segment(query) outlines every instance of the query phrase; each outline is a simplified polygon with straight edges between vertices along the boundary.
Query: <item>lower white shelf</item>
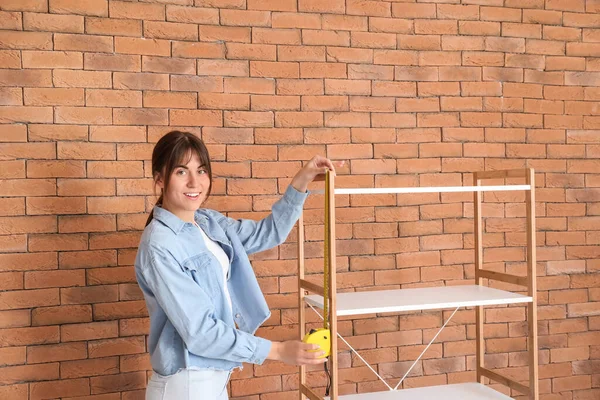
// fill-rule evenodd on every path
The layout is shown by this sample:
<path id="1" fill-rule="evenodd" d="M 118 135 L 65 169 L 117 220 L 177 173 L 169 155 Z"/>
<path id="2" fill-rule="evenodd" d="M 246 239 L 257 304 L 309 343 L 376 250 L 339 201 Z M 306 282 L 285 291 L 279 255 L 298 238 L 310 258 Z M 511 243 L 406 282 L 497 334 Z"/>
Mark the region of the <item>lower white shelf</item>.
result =
<path id="1" fill-rule="evenodd" d="M 341 400 L 438 400 L 511 400 L 513 399 L 489 387 L 479 383 L 473 382 L 468 383 L 441 385 L 418 388 L 402 389 L 394 391 L 385 391 L 345 395 L 337 396 Z M 329 396 L 324 399 L 330 400 Z"/>
<path id="2" fill-rule="evenodd" d="M 337 305 L 336 310 L 338 316 L 343 316 L 378 313 L 425 310 L 464 307 L 507 304 L 516 303 L 531 303 L 533 297 L 480 285 L 460 285 L 458 286 L 445 286 L 356 292 L 336 293 L 336 299 Z M 319 295 L 309 295 L 305 297 L 307 303 L 319 308 L 323 308 L 323 297 Z"/>

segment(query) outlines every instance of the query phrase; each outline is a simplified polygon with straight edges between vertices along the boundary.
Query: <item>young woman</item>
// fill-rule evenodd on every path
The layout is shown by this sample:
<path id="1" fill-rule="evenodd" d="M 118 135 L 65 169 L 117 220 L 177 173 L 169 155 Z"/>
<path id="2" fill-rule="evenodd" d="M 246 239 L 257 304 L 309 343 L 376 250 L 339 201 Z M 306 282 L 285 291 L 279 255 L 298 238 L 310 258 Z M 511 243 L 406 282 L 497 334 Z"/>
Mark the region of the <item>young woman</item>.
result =
<path id="1" fill-rule="evenodd" d="M 232 369 L 242 368 L 242 362 L 260 364 L 266 359 L 278 360 L 290 364 L 319 364 L 325 361 L 317 346 L 297 341 L 274 342 L 254 335 L 257 328 L 269 318 L 270 313 L 248 258 L 250 254 L 269 249 L 283 243 L 299 217 L 308 192 L 307 185 L 327 169 L 334 171 L 333 162 L 317 155 L 297 172 L 284 194 L 272 207 L 272 213 L 260 221 L 228 218 L 216 211 L 200 207 L 210 194 L 212 177 L 209 155 L 204 143 L 192 133 L 171 131 L 158 141 L 152 153 L 152 171 L 155 183 L 161 190 L 161 194 L 149 218 L 141 239 L 135 263 L 136 278 L 143 292 L 150 317 L 149 349 L 153 373 L 146 391 L 146 400 L 224 400 L 228 398 L 226 388 Z"/>

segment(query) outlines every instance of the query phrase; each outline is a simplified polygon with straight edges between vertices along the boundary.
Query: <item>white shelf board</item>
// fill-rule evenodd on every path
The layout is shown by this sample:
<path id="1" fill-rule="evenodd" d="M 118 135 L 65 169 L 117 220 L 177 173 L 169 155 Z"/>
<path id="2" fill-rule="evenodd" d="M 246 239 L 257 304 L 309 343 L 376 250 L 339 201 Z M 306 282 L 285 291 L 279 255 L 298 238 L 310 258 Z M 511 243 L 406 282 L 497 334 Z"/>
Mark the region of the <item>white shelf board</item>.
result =
<path id="1" fill-rule="evenodd" d="M 337 316 L 343 316 L 378 313 L 410 311 L 464 307 L 494 305 L 532 302 L 532 297 L 479 285 L 461 285 L 457 286 L 445 286 L 417 288 L 336 293 Z M 316 307 L 323 309 L 323 296 L 314 294 L 305 296 L 306 301 Z"/>
<path id="2" fill-rule="evenodd" d="M 531 190 L 531 185 L 502 185 L 494 186 L 489 185 L 485 186 L 464 186 L 442 187 L 400 187 L 396 188 L 392 187 L 384 188 L 334 188 L 334 194 L 376 194 L 399 193 L 430 193 L 453 192 L 475 192 L 498 191 L 516 191 Z M 323 194 L 325 190 L 320 189 L 309 191 L 314 194 Z"/>
<path id="3" fill-rule="evenodd" d="M 384 391 L 337 396 L 341 400 L 441 400 L 509 400 L 513 399 L 489 387 L 479 383 L 470 382 L 468 383 L 441 385 L 418 388 L 402 389 L 394 391 Z M 330 399 L 328 396 L 324 399 Z"/>

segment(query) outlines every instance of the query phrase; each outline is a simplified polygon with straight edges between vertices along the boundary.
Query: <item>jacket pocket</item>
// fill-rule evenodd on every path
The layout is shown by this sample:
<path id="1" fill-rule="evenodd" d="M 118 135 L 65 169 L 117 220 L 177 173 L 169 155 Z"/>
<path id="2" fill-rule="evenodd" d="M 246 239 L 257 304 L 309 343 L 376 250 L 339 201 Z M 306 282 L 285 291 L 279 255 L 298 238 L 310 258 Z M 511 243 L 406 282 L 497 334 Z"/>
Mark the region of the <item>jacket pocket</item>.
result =
<path id="1" fill-rule="evenodd" d="M 198 285 L 201 288 L 212 298 L 220 293 L 221 289 L 221 278 L 218 273 L 220 272 L 217 268 L 217 261 L 212 254 L 205 252 L 207 253 L 201 253 L 186 260 L 183 265 L 184 269 Z"/>

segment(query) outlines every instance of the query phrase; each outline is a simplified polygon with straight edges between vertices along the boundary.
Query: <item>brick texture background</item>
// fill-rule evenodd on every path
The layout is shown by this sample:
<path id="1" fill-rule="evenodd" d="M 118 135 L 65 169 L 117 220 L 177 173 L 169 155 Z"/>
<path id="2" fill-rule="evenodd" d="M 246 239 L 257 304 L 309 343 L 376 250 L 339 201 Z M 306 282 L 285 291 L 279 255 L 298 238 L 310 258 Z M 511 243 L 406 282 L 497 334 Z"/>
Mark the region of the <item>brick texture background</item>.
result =
<path id="1" fill-rule="evenodd" d="M 132 266 L 141 230 L 154 201 L 149 162 L 153 143 L 174 127 L 195 131 L 209 145 L 216 176 L 210 206 L 234 216 L 258 218 L 266 213 L 302 163 L 316 153 L 348 161 L 337 178 L 341 187 L 471 185 L 472 170 L 535 167 L 537 181 L 540 389 L 543 399 L 588 400 L 600 398 L 600 37 L 600 0 L 579 0 L 194 0 L 119 1 L 95 0 L 0 0 L 0 399 L 142 400 L 150 363 L 146 352 L 148 319 Z M 472 194 L 430 195 L 338 197 L 338 280 L 341 288 L 405 287 L 466 283 L 473 277 Z M 450 313 L 438 311 L 341 320 L 340 330 L 392 383 L 398 380 Z M 297 338 L 295 231 L 284 245 L 254 257 L 254 266 L 274 315 L 257 334 L 276 340 Z M 460 311 L 406 381 L 406 387 L 474 380 L 474 311 Z M 485 267 L 524 274 L 523 194 L 486 195 Z M 519 379 L 526 375 L 525 308 L 503 307 L 486 310 L 487 365 Z M 231 379 L 230 395 L 239 400 L 297 399 L 297 368 L 269 361 L 263 366 L 248 365 Z M 384 389 L 359 360 L 342 347 L 342 394 Z M 313 197 L 306 205 L 308 267 L 318 281 L 322 252 L 321 197 Z M 323 392 L 324 374 L 310 373 L 311 384 Z"/>

